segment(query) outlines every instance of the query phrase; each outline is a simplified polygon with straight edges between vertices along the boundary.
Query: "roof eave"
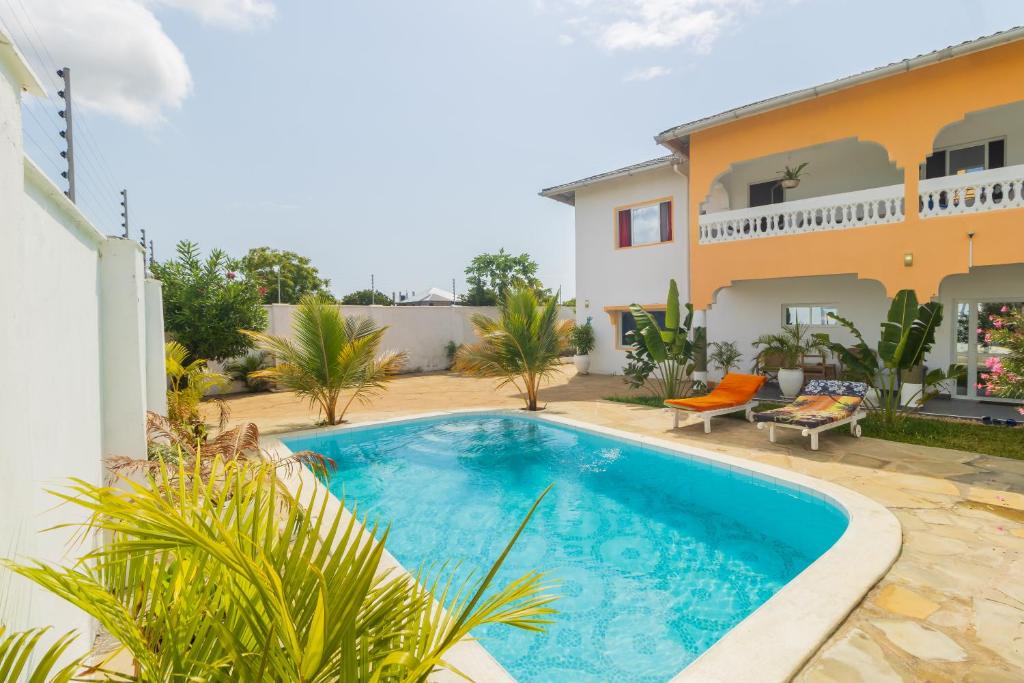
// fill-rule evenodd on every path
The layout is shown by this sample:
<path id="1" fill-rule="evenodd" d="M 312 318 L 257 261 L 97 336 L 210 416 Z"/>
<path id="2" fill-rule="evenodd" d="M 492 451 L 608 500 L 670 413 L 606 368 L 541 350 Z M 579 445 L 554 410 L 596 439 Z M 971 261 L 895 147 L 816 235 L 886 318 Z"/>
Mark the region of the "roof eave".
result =
<path id="1" fill-rule="evenodd" d="M 1024 38 L 1024 26 L 1022 26 L 908 59 L 813 87 L 807 88 L 739 107 L 708 117 L 670 128 L 655 136 L 655 142 L 674 150 L 671 143 L 687 136 L 694 132 L 760 114 L 866 83 L 927 66 L 956 57 L 992 48 Z"/>

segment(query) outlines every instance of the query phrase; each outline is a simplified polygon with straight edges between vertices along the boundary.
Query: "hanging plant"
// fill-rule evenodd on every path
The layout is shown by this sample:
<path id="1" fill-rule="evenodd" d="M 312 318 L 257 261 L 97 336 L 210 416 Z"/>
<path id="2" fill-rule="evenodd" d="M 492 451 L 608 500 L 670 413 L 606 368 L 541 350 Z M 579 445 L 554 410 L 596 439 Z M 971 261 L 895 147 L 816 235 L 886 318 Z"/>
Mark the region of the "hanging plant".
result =
<path id="1" fill-rule="evenodd" d="M 805 168 L 809 165 L 809 162 L 805 162 L 795 167 L 786 166 L 781 173 L 780 185 L 786 189 L 792 189 L 797 187 L 800 183 L 801 178 L 803 177 Z"/>

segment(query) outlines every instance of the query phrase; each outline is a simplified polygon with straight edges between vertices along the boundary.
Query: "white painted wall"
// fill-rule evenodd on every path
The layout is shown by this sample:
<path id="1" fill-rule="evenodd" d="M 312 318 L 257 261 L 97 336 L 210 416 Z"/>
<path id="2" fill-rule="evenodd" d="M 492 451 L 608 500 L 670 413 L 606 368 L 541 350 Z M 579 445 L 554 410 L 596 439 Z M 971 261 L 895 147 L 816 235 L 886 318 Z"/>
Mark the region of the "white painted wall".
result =
<path id="1" fill-rule="evenodd" d="M 445 370 L 449 363 L 445 348 L 450 340 L 458 345 L 478 341 L 469 319 L 475 312 L 497 318 L 497 308 L 491 307 L 444 306 L 341 306 L 342 313 L 347 316 L 365 316 L 388 328 L 383 338 L 382 349 L 392 351 L 405 351 L 409 356 L 404 372 Z M 291 338 L 292 332 L 292 320 L 296 306 L 285 304 L 268 305 L 268 333 Z M 560 316 L 563 320 L 572 318 L 572 309 L 563 307 Z"/>
<path id="2" fill-rule="evenodd" d="M 885 317 L 889 305 L 884 288 L 879 282 L 871 280 L 859 280 L 853 275 L 837 275 L 790 278 L 754 281 L 742 281 L 720 291 L 707 314 L 709 342 L 734 341 L 743 354 L 739 372 L 749 372 L 756 352 L 750 343 L 759 335 L 779 332 L 783 323 L 783 304 L 825 304 L 837 306 L 839 315 L 850 320 L 860 329 L 868 344 L 874 347 L 880 336 L 879 322 Z M 856 340 L 840 326 L 809 327 L 811 332 L 826 332 L 835 341 L 851 346 Z M 721 379 L 721 371 L 709 368 L 711 380 Z"/>
<path id="3" fill-rule="evenodd" d="M 1006 165 L 1024 164 L 1024 101 L 983 111 L 969 113 L 963 120 L 951 124 L 938 133 L 935 142 L 935 148 L 939 149 L 976 143 L 999 137 L 1006 137 Z"/>
<path id="4" fill-rule="evenodd" d="M 767 157 L 737 163 L 720 181 L 728 195 L 730 209 L 749 208 L 749 185 L 777 179 L 786 166 L 795 167 L 804 162 L 809 164 L 805 171 L 806 175 L 797 188 L 784 190 L 784 200 L 788 201 L 899 184 L 903 182 L 903 172 L 890 163 L 885 148 L 877 144 L 850 138 Z"/>
<path id="5" fill-rule="evenodd" d="M 102 235 L 23 153 L 20 106 L 23 61 L 9 46 L 0 43 L 0 324 L 0 372 L 5 386 L 0 402 L 0 556 L 60 563 L 82 549 L 70 548 L 68 531 L 42 532 L 48 527 L 85 518 L 69 505 L 58 506 L 44 488 L 60 488 L 72 477 L 100 484 L 103 457 L 110 454 L 145 455 L 141 418 L 145 408 L 145 353 L 141 247 Z M 69 654 L 84 653 L 92 643 L 93 625 L 83 612 L 4 572 L 0 574 L 1 620 L 12 628 L 51 625 L 58 634 L 75 628 L 81 636 Z"/>
<path id="6" fill-rule="evenodd" d="M 610 306 L 627 306 L 632 303 L 649 304 L 665 303 L 670 278 L 676 278 L 682 303 L 688 301 L 688 259 L 687 178 L 674 173 L 671 168 L 662 168 L 623 178 L 610 180 L 577 190 L 575 204 L 577 321 L 582 322 L 591 316 L 597 345 L 592 353 L 591 372 L 601 374 L 619 374 L 625 362 L 625 351 L 617 348 L 615 326 L 604 308 Z M 673 242 L 617 250 L 617 221 L 614 208 L 664 197 L 673 197 Z"/>

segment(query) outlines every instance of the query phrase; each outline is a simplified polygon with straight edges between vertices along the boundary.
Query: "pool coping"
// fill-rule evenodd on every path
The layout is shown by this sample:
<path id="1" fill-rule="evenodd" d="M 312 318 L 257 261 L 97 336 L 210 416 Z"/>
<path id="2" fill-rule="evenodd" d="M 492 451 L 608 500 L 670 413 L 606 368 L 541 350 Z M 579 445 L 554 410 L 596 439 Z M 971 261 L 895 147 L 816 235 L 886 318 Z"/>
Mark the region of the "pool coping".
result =
<path id="1" fill-rule="evenodd" d="M 689 445 L 556 415 L 505 409 L 478 408 L 429 412 L 346 425 L 298 430 L 266 437 L 260 441 L 268 452 L 283 449 L 285 454 L 290 452 L 281 439 L 348 431 L 452 415 L 480 413 L 511 416 L 548 422 L 635 443 L 646 449 L 722 467 L 749 476 L 790 487 L 840 508 L 848 519 L 848 527 L 834 545 L 671 679 L 669 683 L 730 683 L 748 678 L 753 670 L 760 681 L 790 681 L 897 560 L 902 544 L 902 530 L 897 519 L 885 506 L 847 488 L 790 470 Z M 476 680 L 514 682 L 514 678 L 476 641 L 461 643 L 462 649 L 451 654 L 452 663 Z M 318 482 L 306 467 L 284 478 L 290 488 L 301 482 L 304 494 Z M 395 558 L 385 551 L 388 564 L 405 571 Z M 337 497 L 328 497 L 341 507 Z"/>

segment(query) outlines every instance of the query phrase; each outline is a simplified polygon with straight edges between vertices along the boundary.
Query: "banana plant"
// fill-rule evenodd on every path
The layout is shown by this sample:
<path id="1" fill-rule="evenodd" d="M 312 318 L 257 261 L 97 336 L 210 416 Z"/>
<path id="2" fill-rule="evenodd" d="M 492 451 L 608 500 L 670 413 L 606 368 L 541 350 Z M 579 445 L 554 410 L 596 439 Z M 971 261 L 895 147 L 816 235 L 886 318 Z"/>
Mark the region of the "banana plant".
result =
<path id="1" fill-rule="evenodd" d="M 695 341 L 691 339 L 693 308 L 688 302 L 684 307 L 680 307 L 677 283 L 673 278 L 670 282 L 666 303 L 664 328 L 660 327 L 654 316 L 638 304 L 632 304 L 629 309 L 636 323 L 636 330 L 632 333 L 632 344 L 627 354 L 628 365 L 623 369 L 626 381 L 635 388 L 645 387 L 661 399 L 685 396 L 691 388 L 687 381 L 694 368 Z M 681 317 L 685 308 L 685 317 Z"/>
<path id="2" fill-rule="evenodd" d="M 935 341 L 935 332 L 942 322 L 942 304 L 937 302 L 919 303 L 913 290 L 900 290 L 893 299 L 886 319 L 881 324 L 881 334 L 876 349 L 872 349 L 852 322 L 834 313 L 828 315 L 853 334 L 858 342 L 851 348 L 831 341 L 828 334 L 816 334 L 841 361 L 852 378 L 870 384 L 879 394 L 879 410 L 886 424 L 891 425 L 901 416 L 901 387 L 903 374 L 922 366 Z M 947 369 L 937 368 L 928 372 L 924 377 L 921 389 L 909 398 L 908 402 L 918 408 L 938 393 L 940 385 L 947 381 L 959 379 L 964 376 L 965 368 L 962 364 L 952 364 Z"/>

